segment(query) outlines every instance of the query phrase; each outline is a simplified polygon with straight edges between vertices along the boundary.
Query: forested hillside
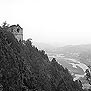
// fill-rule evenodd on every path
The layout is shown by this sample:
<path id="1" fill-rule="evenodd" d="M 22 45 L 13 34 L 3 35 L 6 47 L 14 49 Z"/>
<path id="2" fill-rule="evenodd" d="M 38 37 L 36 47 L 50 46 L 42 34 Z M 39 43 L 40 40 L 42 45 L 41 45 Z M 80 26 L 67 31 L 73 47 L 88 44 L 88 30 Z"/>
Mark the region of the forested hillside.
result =
<path id="1" fill-rule="evenodd" d="M 18 41 L 11 32 L 7 31 L 8 27 L 0 27 L 0 91 L 83 91 L 82 89 L 82 85 L 80 81 L 73 81 L 73 79 L 69 72 L 67 68 L 63 68 L 63 66 L 57 63 L 56 59 L 54 57 L 50 62 L 46 53 L 45 55 L 45 51 L 41 50 L 38 50 L 34 45 L 33 47 L 31 40 L 28 39 L 27 41 Z"/>

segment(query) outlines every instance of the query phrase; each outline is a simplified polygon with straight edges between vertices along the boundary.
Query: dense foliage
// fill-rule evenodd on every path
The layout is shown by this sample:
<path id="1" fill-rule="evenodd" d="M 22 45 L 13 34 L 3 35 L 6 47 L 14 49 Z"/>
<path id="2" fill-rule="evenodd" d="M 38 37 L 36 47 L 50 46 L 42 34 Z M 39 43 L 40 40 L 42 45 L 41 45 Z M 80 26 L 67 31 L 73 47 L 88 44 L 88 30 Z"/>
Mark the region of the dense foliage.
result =
<path id="1" fill-rule="evenodd" d="M 26 41 L 20 41 L 18 42 L 17 40 L 11 32 L 7 31 L 7 28 L 9 27 L 0 27 L 0 91 L 83 91 L 82 89 L 82 85 L 80 81 L 73 81 L 73 79 L 69 72 L 67 68 L 63 68 L 63 66 L 57 63 L 57 62 L 54 57 L 53 60 L 50 62 L 46 53 L 45 55 L 45 51 L 41 50 L 39 50 L 34 46 L 33 46 L 31 41 L 29 39 Z"/>

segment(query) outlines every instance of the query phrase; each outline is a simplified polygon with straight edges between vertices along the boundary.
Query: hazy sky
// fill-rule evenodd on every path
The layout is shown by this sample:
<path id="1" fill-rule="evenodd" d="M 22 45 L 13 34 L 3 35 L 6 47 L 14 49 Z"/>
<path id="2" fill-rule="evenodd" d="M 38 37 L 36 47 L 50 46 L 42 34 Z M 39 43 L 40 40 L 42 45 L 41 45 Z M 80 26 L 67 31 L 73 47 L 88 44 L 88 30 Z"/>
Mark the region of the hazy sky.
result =
<path id="1" fill-rule="evenodd" d="M 12 24 L 16 24 L 18 23 L 23 28 L 24 32 L 24 39 L 32 38 L 33 40 L 34 41 L 48 43 L 55 43 L 55 42 L 59 44 L 82 44 L 91 43 L 91 0 L 0 0 L 0 25 L 3 21 L 7 21 L 7 23 Z"/>

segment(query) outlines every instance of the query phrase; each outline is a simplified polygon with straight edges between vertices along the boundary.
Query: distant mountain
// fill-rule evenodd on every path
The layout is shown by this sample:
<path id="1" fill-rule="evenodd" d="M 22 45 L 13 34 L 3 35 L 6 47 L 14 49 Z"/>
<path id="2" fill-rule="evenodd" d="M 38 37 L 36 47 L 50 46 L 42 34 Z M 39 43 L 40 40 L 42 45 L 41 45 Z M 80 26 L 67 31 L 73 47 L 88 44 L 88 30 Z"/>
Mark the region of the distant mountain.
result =
<path id="1" fill-rule="evenodd" d="M 88 45 L 68 45 L 63 47 L 59 47 L 55 48 L 54 52 L 57 53 L 79 53 L 83 52 L 88 51 L 90 50 L 91 52 L 91 44 L 86 44 Z"/>
<path id="2" fill-rule="evenodd" d="M 79 60 L 81 62 L 85 63 L 86 65 L 90 65 L 91 63 L 90 59 L 91 61 L 91 44 L 86 44 L 88 45 L 80 45 L 66 46 L 58 48 L 57 48 L 53 51 L 57 54 L 63 54 L 66 56 L 64 57 L 73 58 Z"/>
<path id="3" fill-rule="evenodd" d="M 55 45 L 54 47 L 53 45 L 41 42 L 34 42 L 33 40 L 33 45 L 35 45 L 38 49 L 48 51 L 49 52 L 55 49 Z"/>

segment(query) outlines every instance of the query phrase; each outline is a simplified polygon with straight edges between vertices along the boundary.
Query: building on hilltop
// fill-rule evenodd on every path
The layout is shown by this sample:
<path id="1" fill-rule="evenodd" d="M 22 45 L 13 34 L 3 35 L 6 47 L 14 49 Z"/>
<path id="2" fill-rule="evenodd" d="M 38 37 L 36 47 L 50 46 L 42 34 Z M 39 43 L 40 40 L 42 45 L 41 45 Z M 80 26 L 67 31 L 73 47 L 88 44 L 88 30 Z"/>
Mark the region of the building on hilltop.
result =
<path id="1" fill-rule="evenodd" d="M 19 41 L 22 41 L 23 39 L 23 28 L 20 27 L 18 23 L 17 25 L 13 25 L 8 28 L 8 32 L 9 31 L 14 34 L 15 38 Z"/>

